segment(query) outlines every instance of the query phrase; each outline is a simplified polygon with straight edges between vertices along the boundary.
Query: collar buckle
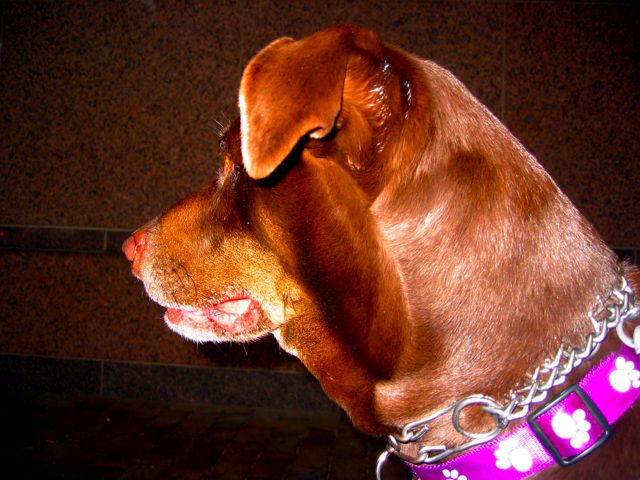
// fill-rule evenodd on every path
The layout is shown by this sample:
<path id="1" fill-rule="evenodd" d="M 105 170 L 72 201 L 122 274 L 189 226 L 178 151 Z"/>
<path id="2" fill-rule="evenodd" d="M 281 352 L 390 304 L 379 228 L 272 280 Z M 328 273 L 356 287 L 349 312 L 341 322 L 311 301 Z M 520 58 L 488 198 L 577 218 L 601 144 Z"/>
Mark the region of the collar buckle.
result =
<path id="1" fill-rule="evenodd" d="M 559 465 L 566 467 L 582 459 L 600 447 L 611 435 L 613 430 L 603 414 L 586 392 L 578 385 L 573 385 L 563 391 L 550 403 L 539 409 L 528 418 L 529 425 L 544 447 Z"/>

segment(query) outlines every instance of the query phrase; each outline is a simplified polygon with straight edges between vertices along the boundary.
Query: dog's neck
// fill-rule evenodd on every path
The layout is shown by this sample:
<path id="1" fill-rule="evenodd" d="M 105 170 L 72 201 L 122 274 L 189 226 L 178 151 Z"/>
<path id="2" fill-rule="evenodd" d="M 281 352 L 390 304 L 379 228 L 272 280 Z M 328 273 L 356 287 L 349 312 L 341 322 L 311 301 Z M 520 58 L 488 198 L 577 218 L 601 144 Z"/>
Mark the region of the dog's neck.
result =
<path id="1" fill-rule="evenodd" d="M 367 292 L 347 287 L 341 292 L 331 292 L 332 318 L 326 323 L 326 311 L 294 320 L 283 329 L 283 340 L 294 348 L 331 397 L 344 407 L 360 429 L 377 434 L 389 432 L 469 394 L 482 393 L 501 399 L 524 382 L 529 374 L 564 343 L 579 345 L 591 326 L 586 316 L 598 295 L 606 291 L 616 282 L 619 274 L 614 256 L 551 179 L 510 133 L 449 74 L 429 63 L 431 84 L 415 90 L 430 92 L 431 96 L 412 98 L 414 113 L 405 120 L 405 130 L 419 133 L 410 146 L 398 145 L 396 155 L 417 159 L 391 179 L 371 209 L 378 228 L 371 246 L 360 245 L 353 251 L 379 251 L 378 266 L 366 282 L 352 277 L 352 285 L 367 285 Z M 456 117 L 458 139 L 444 134 Z M 457 92 L 456 96 L 438 97 L 438 92 Z M 371 269 L 371 256 L 365 256 L 367 269 Z M 435 110 L 439 117 L 427 116 Z M 336 329 L 348 334 L 337 336 Z"/>
<path id="2" fill-rule="evenodd" d="M 431 126 L 416 165 L 410 165 L 393 192 L 384 192 L 375 206 L 384 236 L 393 248 L 402 271 L 410 315 L 408 321 L 416 331 L 425 323 L 438 330 L 436 350 L 419 335 L 412 335 L 413 343 L 400 363 L 403 371 L 414 371 L 378 385 L 378 402 L 389 415 L 389 422 L 414 420 L 467 394 L 482 393 L 500 398 L 521 385 L 535 368 L 564 344 L 581 345 L 591 325 L 586 315 L 592 309 L 597 295 L 605 293 L 618 279 L 617 259 L 534 159 L 507 130 L 448 73 L 429 63 L 432 97 L 427 100 L 437 106 L 423 111 L 437 111 L 439 116 L 420 120 Z M 415 216 L 417 208 L 406 208 L 409 201 L 421 206 L 424 213 Z M 435 92 L 458 92 L 441 99 Z M 458 131 L 458 139 L 440 132 Z M 448 122 L 457 121 L 455 130 Z"/>
<path id="3" fill-rule="evenodd" d="M 307 234 L 305 249 L 313 253 L 290 268 L 303 268 L 296 275 L 304 278 L 309 290 L 293 298 L 293 310 L 300 313 L 287 321 L 280 329 L 278 339 L 285 350 L 295 351 L 298 357 L 321 383 L 327 394 L 346 409 L 358 426 L 367 431 L 383 432 L 376 412 L 374 387 L 382 380 L 391 380 L 396 374 L 399 360 L 410 343 L 411 327 L 407 320 L 409 316 L 400 270 L 370 216 L 350 215 L 349 208 L 358 208 L 359 199 L 350 198 L 340 202 L 346 209 L 343 215 L 332 217 L 329 212 L 325 215 L 327 225 L 317 235 Z M 333 188 L 329 180 L 335 177 L 329 164 L 326 171 L 315 170 L 314 175 L 305 175 L 304 166 L 294 173 L 301 177 L 295 180 L 309 187 L 316 209 L 330 212 L 322 202 L 337 192 L 323 192 L 322 188 Z M 349 219 L 354 235 L 343 235 L 342 230 L 331 226 L 333 221 L 341 222 L 344 215 Z M 330 249 L 331 257 L 329 261 L 320 253 Z M 350 192 L 350 188 L 340 188 L 336 191 Z M 322 292 L 322 298 L 311 292 Z M 425 324 L 423 332 L 429 331 Z M 342 257 L 344 262 L 335 262 Z"/>

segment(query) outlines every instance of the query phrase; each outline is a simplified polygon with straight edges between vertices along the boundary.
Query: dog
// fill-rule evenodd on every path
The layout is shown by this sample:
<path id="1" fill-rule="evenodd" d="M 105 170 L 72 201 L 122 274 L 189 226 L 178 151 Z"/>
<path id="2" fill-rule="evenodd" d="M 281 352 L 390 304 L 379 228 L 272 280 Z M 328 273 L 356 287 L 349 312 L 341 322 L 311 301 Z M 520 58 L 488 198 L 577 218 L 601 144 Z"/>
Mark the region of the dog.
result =
<path id="1" fill-rule="evenodd" d="M 346 411 L 357 428 L 370 435 L 401 435 L 402 428 L 474 394 L 502 401 L 532 381 L 533 370 L 555 356 L 562 345 L 581 347 L 594 327 L 588 316 L 600 299 L 625 277 L 631 290 L 640 291 L 640 274 L 635 266 L 622 264 L 529 152 L 448 70 L 381 42 L 376 33 L 354 26 L 336 26 L 296 41 L 289 38 L 276 39 L 253 58 L 243 72 L 239 94 L 240 118 L 229 126 L 218 144 L 224 164 L 216 178 L 131 235 L 122 248 L 151 299 L 167 308 L 165 320 L 170 329 L 195 342 L 247 341 L 271 334 L 317 378 L 328 396 Z M 615 426 L 615 435 L 588 457 L 568 468 L 552 467 L 536 474 L 535 478 L 639 478 L 638 408 L 628 411 Z M 402 448 L 399 441 L 387 450 L 410 459 L 426 444 L 461 446 L 460 429 L 445 420 Z M 492 429 L 496 404 L 481 402 L 458 416 L 464 430 Z M 612 333 L 598 354 L 572 370 L 564 384 L 549 391 L 549 396 L 575 382 L 600 359 L 617 349 L 620 342 Z M 443 470 L 438 478 L 462 478 L 463 471 Z"/>

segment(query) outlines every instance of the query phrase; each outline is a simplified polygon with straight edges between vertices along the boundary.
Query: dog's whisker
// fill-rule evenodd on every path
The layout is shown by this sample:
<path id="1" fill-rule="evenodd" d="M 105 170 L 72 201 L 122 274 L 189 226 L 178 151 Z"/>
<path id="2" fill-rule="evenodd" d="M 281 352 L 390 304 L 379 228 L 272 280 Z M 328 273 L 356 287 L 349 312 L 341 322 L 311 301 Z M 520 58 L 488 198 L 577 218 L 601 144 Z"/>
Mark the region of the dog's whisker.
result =
<path id="1" fill-rule="evenodd" d="M 223 137 L 231 125 L 231 121 L 226 117 L 221 121 L 217 119 L 213 120 L 214 124 L 209 126 L 216 134 L 219 138 Z"/>

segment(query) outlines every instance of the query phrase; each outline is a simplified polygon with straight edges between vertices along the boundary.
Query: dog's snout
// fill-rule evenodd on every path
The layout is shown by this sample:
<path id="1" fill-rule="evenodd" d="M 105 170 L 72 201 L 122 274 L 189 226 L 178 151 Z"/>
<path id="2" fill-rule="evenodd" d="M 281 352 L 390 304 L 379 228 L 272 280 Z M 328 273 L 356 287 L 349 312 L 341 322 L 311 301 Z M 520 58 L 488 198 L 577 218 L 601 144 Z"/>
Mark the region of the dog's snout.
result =
<path id="1" fill-rule="evenodd" d="M 146 245 L 146 232 L 144 229 L 140 229 L 132 234 L 132 235 L 125 240 L 122 246 L 122 250 L 127 259 L 132 263 L 132 271 L 137 274 Z"/>

